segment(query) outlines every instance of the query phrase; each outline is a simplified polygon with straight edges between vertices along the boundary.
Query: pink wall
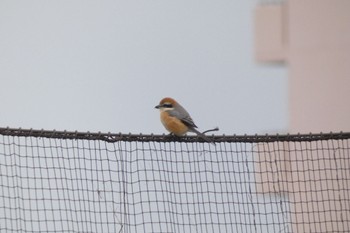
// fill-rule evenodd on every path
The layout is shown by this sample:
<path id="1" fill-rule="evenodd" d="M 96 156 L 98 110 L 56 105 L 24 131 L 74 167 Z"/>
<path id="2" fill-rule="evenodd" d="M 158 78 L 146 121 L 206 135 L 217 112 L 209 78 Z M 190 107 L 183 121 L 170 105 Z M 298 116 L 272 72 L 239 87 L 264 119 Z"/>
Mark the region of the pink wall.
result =
<path id="1" fill-rule="evenodd" d="M 307 132 L 350 131 L 350 0 L 310 0 L 306 1 L 296 0 L 288 0 L 288 52 L 289 86 L 290 132 Z"/>
<path id="2" fill-rule="evenodd" d="M 258 62 L 279 62 L 284 61 L 289 70 L 289 132 L 294 133 L 299 132 L 303 133 L 308 132 L 350 131 L 350 0 L 289 0 L 282 4 L 264 5 L 256 7 L 255 14 L 255 57 Z"/>
<path id="3" fill-rule="evenodd" d="M 286 52 L 286 34 L 285 19 L 286 15 L 285 12 L 286 8 L 281 5 L 264 5 L 264 7 L 257 7 L 255 10 L 255 20 L 254 18 L 255 34 L 254 40 L 255 46 L 255 57 L 257 61 L 262 62 L 282 62 L 285 60 Z"/>
<path id="4" fill-rule="evenodd" d="M 270 6 L 266 5 L 258 6 L 255 12 L 255 55 L 258 62 L 283 61 L 288 66 L 289 76 L 289 132 L 294 133 L 350 131 L 350 0 L 287 0 L 284 4 Z M 286 143 L 282 146 L 291 149 L 291 152 L 259 154 L 257 158 L 257 174 L 256 181 L 260 180 L 262 185 L 256 186 L 258 191 L 267 194 L 272 192 L 287 193 L 291 201 L 292 224 L 293 232 L 350 232 L 350 226 L 349 203 L 341 202 L 349 196 L 348 189 L 350 183 L 337 183 L 335 179 L 346 180 L 338 168 L 341 164 L 346 171 L 350 169 L 349 155 L 348 151 L 331 150 L 320 153 L 316 150 L 309 150 L 307 154 L 302 154 L 298 148 L 293 148 L 293 143 Z M 283 171 L 277 181 L 269 178 L 278 171 Z M 270 161 L 279 161 L 272 165 Z M 273 20 L 281 20 L 278 24 Z M 320 168 L 320 160 L 324 162 Z M 318 168 L 313 171 L 309 168 Z M 328 179 L 319 180 L 323 177 Z"/>

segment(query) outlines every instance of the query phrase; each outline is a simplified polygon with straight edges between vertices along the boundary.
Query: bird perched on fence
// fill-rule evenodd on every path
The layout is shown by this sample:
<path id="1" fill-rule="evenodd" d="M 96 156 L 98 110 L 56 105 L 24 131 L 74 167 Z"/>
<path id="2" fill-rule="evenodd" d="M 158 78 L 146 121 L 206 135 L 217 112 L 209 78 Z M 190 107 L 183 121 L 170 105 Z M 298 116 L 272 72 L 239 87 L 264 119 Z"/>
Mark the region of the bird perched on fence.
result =
<path id="1" fill-rule="evenodd" d="M 196 133 L 199 137 L 208 142 L 214 143 L 202 133 L 198 131 L 196 126 L 188 112 L 176 101 L 169 97 L 161 99 L 160 104 L 154 107 L 160 110 L 160 118 L 162 123 L 167 130 L 171 133 L 177 136 L 182 136 L 188 132 L 192 132 Z"/>

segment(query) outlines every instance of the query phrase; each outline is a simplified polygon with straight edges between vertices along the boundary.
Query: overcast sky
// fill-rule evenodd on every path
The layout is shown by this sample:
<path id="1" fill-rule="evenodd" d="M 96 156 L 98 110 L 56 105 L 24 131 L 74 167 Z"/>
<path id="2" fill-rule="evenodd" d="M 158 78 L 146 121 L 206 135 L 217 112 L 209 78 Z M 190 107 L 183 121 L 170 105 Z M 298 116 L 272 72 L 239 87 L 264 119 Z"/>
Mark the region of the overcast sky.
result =
<path id="1" fill-rule="evenodd" d="M 166 133 L 159 120 L 159 113 L 154 107 L 164 97 L 169 96 L 178 100 L 190 113 L 201 131 L 217 126 L 221 128 L 218 134 L 245 134 L 286 131 L 288 125 L 287 76 L 286 67 L 275 65 L 266 65 L 258 64 L 254 61 L 253 38 L 253 12 L 256 2 L 252 0 L 244 1 L 237 0 L 217 1 L 167 1 L 161 0 L 139 1 L 88 1 L 84 0 L 66 1 L 1 1 L 0 2 L 0 106 L 1 110 L 0 127 L 26 128 L 68 130 L 155 134 Z"/>

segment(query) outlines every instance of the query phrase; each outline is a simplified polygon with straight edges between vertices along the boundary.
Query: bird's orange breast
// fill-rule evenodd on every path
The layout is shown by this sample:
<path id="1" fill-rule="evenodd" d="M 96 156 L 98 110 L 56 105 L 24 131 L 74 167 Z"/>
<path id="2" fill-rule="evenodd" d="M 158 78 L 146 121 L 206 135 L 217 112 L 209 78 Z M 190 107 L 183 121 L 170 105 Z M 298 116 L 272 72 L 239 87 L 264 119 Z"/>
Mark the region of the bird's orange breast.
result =
<path id="1" fill-rule="evenodd" d="M 182 121 L 175 117 L 171 116 L 166 112 L 161 112 L 160 116 L 161 120 L 161 121 L 164 126 L 169 132 L 173 133 L 178 136 L 184 135 L 188 130 L 188 128 Z"/>

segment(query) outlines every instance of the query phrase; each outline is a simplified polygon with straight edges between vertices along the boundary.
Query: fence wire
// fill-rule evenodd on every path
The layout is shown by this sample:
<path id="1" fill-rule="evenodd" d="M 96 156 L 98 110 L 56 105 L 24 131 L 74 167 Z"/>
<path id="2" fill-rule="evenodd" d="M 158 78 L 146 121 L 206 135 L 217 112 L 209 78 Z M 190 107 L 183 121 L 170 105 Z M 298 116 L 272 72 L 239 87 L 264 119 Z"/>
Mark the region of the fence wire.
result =
<path id="1" fill-rule="evenodd" d="M 184 137 L 180 138 L 164 135 L 141 135 L 101 133 L 65 132 L 40 130 L 0 128 L 0 232 L 148 232 L 152 233 L 189 232 L 340 232 L 350 232 L 350 133 L 340 133 L 296 135 L 211 136 L 216 144 L 205 143 L 196 137 Z"/>

